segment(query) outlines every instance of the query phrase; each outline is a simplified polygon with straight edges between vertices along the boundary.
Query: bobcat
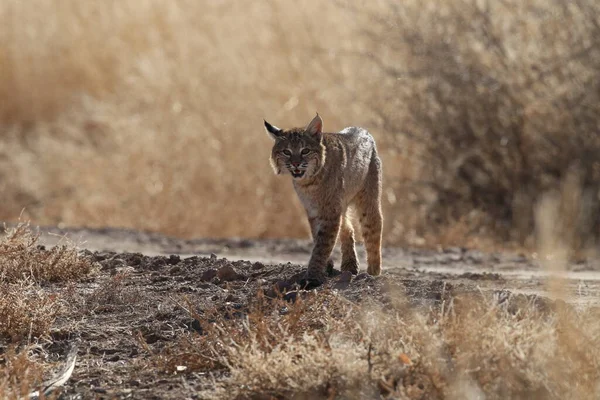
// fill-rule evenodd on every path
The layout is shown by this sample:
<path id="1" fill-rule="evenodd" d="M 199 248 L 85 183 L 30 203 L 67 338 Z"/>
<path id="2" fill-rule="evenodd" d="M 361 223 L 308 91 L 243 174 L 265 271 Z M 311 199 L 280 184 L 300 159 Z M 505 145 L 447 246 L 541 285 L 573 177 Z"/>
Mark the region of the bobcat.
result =
<path id="1" fill-rule="evenodd" d="M 367 130 L 357 127 L 348 127 L 338 133 L 322 133 L 323 122 L 318 113 L 305 128 L 280 129 L 264 120 L 264 125 L 268 133 L 275 141 L 270 158 L 271 164 L 276 174 L 291 174 L 294 188 L 306 211 L 310 225 L 314 246 L 303 283 L 305 287 L 317 287 L 325 281 L 325 270 L 333 270 L 333 263 L 330 257 L 339 233 L 342 250 L 341 270 L 357 274 L 359 266 L 355 249 L 354 232 L 347 208 L 352 207 L 357 211 L 362 229 L 367 255 L 368 267 L 367 272 L 371 275 L 379 275 L 381 270 L 381 245 L 383 220 L 381 211 L 382 171 L 381 161 L 378 156 L 374 139 Z"/>

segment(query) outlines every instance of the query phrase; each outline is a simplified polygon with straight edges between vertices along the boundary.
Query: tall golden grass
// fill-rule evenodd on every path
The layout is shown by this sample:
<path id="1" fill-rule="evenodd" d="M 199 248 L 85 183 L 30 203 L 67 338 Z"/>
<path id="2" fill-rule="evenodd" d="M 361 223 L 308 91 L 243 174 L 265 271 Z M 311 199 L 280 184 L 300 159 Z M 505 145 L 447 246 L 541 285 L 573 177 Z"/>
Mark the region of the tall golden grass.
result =
<path id="1" fill-rule="evenodd" d="M 273 177 L 267 161 L 271 142 L 261 129 L 262 117 L 280 126 L 303 125 L 319 110 L 329 131 L 349 125 L 365 125 L 377 137 L 384 164 L 386 243 L 462 242 L 487 235 L 493 239 L 525 241 L 533 230 L 532 209 L 541 193 L 553 189 L 570 163 L 580 158 L 589 196 L 593 199 L 598 169 L 597 141 L 598 103 L 598 5 L 591 0 L 568 2 L 538 0 L 491 2 L 471 0 L 380 2 L 259 2 L 162 1 L 156 0 L 94 1 L 8 0 L 0 3 L 0 135 L 0 189 L 3 195 L 0 218 L 12 221 L 25 209 L 25 216 L 40 224 L 134 227 L 182 236 L 307 237 L 303 212 L 287 180 Z M 584 147 L 589 150 L 585 159 L 577 156 Z"/>

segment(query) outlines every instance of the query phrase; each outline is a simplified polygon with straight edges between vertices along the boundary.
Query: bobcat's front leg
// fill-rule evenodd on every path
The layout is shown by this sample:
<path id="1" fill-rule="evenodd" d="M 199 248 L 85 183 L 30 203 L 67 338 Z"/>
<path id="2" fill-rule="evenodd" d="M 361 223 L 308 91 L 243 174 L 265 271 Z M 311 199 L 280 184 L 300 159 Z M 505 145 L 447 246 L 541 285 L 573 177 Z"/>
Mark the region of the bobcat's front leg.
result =
<path id="1" fill-rule="evenodd" d="M 311 234 L 313 239 L 313 250 L 317 242 L 317 237 L 319 225 L 317 217 L 311 217 L 309 214 L 308 218 L 311 230 Z M 333 260 L 330 255 L 327 261 L 325 270 L 327 276 L 332 276 L 334 273 L 334 264 Z"/>
<path id="2" fill-rule="evenodd" d="M 308 265 L 306 278 L 310 286 L 317 286 L 325 281 L 325 269 L 334 247 L 337 238 L 341 223 L 341 213 L 335 213 L 325 217 L 321 216 L 316 217 L 314 221 L 316 225 L 314 241 L 314 247 Z"/>

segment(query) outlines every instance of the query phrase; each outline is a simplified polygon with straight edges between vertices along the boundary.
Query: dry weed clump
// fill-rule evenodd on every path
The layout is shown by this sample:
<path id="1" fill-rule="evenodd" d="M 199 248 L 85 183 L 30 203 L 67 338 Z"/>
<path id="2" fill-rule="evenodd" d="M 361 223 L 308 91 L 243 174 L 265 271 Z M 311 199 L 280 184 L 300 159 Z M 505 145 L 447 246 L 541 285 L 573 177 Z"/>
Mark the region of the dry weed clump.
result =
<path id="1" fill-rule="evenodd" d="M 32 338 L 38 338 L 49 333 L 51 326 L 61 310 L 61 306 L 57 295 L 50 295 L 46 293 L 34 283 L 0 283 L 0 339 L 6 338 L 14 342 L 21 341 L 26 341 Z"/>
<path id="2" fill-rule="evenodd" d="M 598 310 L 576 310 L 567 306 L 541 307 L 539 302 L 525 302 L 500 296 L 457 297 L 443 307 L 419 312 L 406 307 L 404 302 L 396 302 L 384 310 L 381 305 L 353 304 L 333 293 L 323 293 L 292 305 L 276 302 L 269 307 L 254 308 L 245 318 L 234 320 L 219 320 L 192 341 L 205 347 L 195 355 L 213 360 L 225 374 L 225 378 L 216 378 L 216 391 L 203 393 L 206 397 L 249 398 L 269 396 L 280 398 L 405 398 L 456 399 L 460 398 L 519 399 L 539 398 L 550 399 L 572 398 L 593 399 L 599 395 L 600 365 L 600 327 Z M 184 365 L 185 359 L 178 364 L 175 352 L 171 349 L 172 365 Z"/>
<path id="3" fill-rule="evenodd" d="M 31 360 L 29 356 L 27 348 L 17 351 L 12 347 L 0 354 L 0 398 L 8 400 L 15 400 L 24 398 L 35 389 L 35 385 L 42 381 L 43 371 L 42 365 Z"/>
<path id="4" fill-rule="evenodd" d="M 16 282 L 26 280 L 32 280 L 38 282 L 51 282 L 75 280 L 87 275 L 92 269 L 92 263 L 84 257 L 80 256 L 74 247 L 66 244 L 56 246 L 48 250 L 37 245 L 38 235 L 31 231 L 27 223 L 19 223 L 14 227 L 8 228 L 0 241 L 0 282 Z"/>

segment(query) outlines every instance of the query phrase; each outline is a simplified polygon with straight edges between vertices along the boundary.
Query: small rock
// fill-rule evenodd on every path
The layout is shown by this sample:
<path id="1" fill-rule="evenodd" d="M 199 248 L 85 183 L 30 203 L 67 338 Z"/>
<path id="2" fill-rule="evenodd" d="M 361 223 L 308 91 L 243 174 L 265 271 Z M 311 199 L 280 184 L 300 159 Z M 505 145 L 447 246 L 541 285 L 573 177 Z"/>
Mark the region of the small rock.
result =
<path id="1" fill-rule="evenodd" d="M 153 257 L 148 264 L 149 269 L 152 270 L 158 270 L 167 265 L 166 258 L 164 257 Z"/>
<path id="2" fill-rule="evenodd" d="M 119 259 L 109 259 L 107 260 L 101 261 L 99 262 L 102 267 L 102 269 L 107 270 L 115 270 L 118 268 L 123 268 L 127 266 L 127 265 L 123 260 Z"/>
<path id="3" fill-rule="evenodd" d="M 351 281 L 353 276 L 351 272 L 349 271 L 343 271 L 340 275 L 337 281 L 340 282 L 349 282 Z"/>
<path id="4" fill-rule="evenodd" d="M 260 262 L 256 262 L 252 265 L 251 269 L 253 270 L 257 270 L 262 269 L 266 266 L 262 263 Z"/>
<path id="5" fill-rule="evenodd" d="M 294 290 L 296 291 L 291 291 L 286 293 L 283 297 L 283 300 L 293 303 L 294 303 L 299 299 L 305 299 L 313 295 L 314 295 L 312 291 L 302 290 Z"/>
<path id="6" fill-rule="evenodd" d="M 345 271 L 341 273 L 341 274 L 334 285 L 334 288 L 340 290 L 346 289 L 350 284 L 352 280 L 352 273 L 349 271 Z"/>
<path id="7" fill-rule="evenodd" d="M 216 269 L 208 269 L 208 270 L 204 272 L 201 276 L 201 280 L 206 281 L 211 281 L 213 278 L 217 276 L 218 272 Z"/>
<path id="8" fill-rule="evenodd" d="M 232 294 L 228 294 L 226 298 L 223 300 L 226 302 L 234 302 L 238 301 L 237 297 L 236 297 Z"/>
<path id="9" fill-rule="evenodd" d="M 286 281 L 280 280 L 281 281 L 277 281 L 274 285 L 274 290 L 279 293 L 284 293 L 288 290 L 293 286 L 292 284 Z"/>
<path id="10" fill-rule="evenodd" d="M 171 265 L 175 265 L 179 263 L 181 260 L 179 255 L 170 255 L 168 259 L 167 260 L 167 264 Z"/>
<path id="11" fill-rule="evenodd" d="M 165 282 L 170 281 L 170 278 L 167 276 L 162 275 L 157 273 L 156 275 L 152 276 L 152 282 L 155 283 Z"/>
<path id="12" fill-rule="evenodd" d="M 226 281 L 224 282 L 231 281 L 245 279 L 245 277 L 237 272 L 232 266 L 228 265 L 221 267 L 217 272 L 217 277 L 222 281 Z"/>
<path id="13" fill-rule="evenodd" d="M 184 324 L 190 331 L 194 331 L 202 335 L 203 333 L 204 335 L 204 331 L 201 324 L 198 320 L 194 319 Z"/>
<path id="14" fill-rule="evenodd" d="M 215 253 L 211 253 L 210 255 L 210 259 L 213 260 L 217 260 L 217 255 Z"/>
<path id="15" fill-rule="evenodd" d="M 111 362 L 115 362 L 120 360 L 120 356 L 117 354 L 116 354 L 109 357 L 105 358 L 105 360 Z"/>
<path id="16" fill-rule="evenodd" d="M 372 281 L 374 278 L 372 276 L 365 272 L 362 272 L 354 277 L 354 281 L 361 281 L 359 280 Z"/>

